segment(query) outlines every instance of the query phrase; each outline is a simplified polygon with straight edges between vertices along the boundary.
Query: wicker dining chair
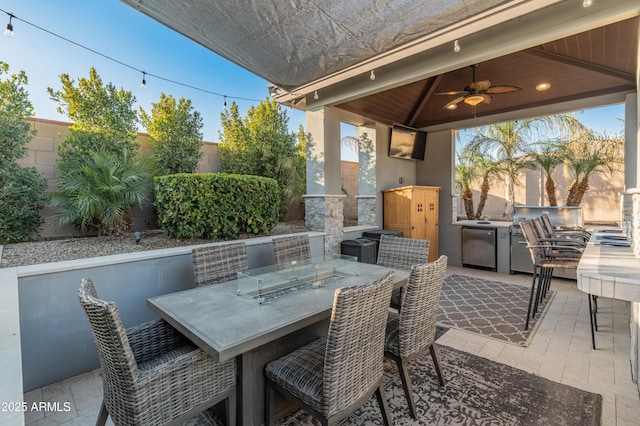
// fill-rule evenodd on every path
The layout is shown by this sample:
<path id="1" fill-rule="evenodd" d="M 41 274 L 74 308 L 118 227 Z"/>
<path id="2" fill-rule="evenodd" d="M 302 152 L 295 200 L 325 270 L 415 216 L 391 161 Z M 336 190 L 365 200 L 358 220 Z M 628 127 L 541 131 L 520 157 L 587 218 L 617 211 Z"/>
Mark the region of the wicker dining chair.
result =
<path id="1" fill-rule="evenodd" d="M 548 214 L 543 214 L 539 217 L 542 223 L 547 234 L 548 235 L 552 235 L 555 237 L 563 237 L 575 239 L 582 241 L 586 243 L 591 238 L 591 233 L 583 228 L 575 229 L 556 229 L 553 225 L 550 219 Z"/>
<path id="2" fill-rule="evenodd" d="M 327 337 L 322 337 L 293 352 L 267 364 L 265 368 L 265 424 L 273 425 L 275 391 L 294 401 L 323 425 L 334 425 L 361 406 L 375 393 L 385 425 L 391 425 L 391 419 L 382 383 L 383 375 L 385 327 L 394 277 L 392 271 L 380 279 L 364 285 L 347 287 L 336 290 L 330 323 Z"/>
<path id="3" fill-rule="evenodd" d="M 102 371 L 103 387 L 103 401 L 96 425 L 104 425 L 109 415 L 115 425 L 152 425 L 179 424 L 225 399 L 227 424 L 235 424 L 236 365 L 234 359 L 219 363 L 162 320 L 151 321 L 125 330 L 115 303 L 99 299 L 92 281 L 86 277 L 81 282 L 78 294 L 80 303 L 86 315 L 97 346 Z"/>
<path id="4" fill-rule="evenodd" d="M 290 265 L 294 262 L 305 264 L 311 262 L 311 253 L 309 239 L 308 235 L 299 235 L 283 237 L 273 238 L 272 241 L 274 252 L 275 263 L 280 266 L 286 266 Z"/>
<path id="5" fill-rule="evenodd" d="M 436 322 L 440 297 L 447 265 L 447 257 L 443 255 L 431 263 L 413 266 L 404 293 L 403 304 L 399 314 L 390 311 L 387 323 L 385 342 L 385 357 L 391 359 L 396 362 L 408 404 L 411 416 L 417 419 L 417 411 L 413 396 L 411 382 L 408 372 L 408 362 L 420 356 L 428 349 L 433 360 L 440 385 L 444 386 L 445 382 L 440 363 L 439 353 L 435 342 Z"/>
<path id="6" fill-rule="evenodd" d="M 413 265 L 427 263 L 429 251 L 429 240 L 407 238 L 384 234 L 381 235 L 376 263 L 381 266 L 405 270 L 410 270 Z M 393 290 L 390 306 L 400 310 L 403 290 L 401 288 Z"/>
<path id="7" fill-rule="evenodd" d="M 199 247 L 192 250 L 192 255 L 195 283 L 196 287 L 204 286 L 232 280 L 237 278 L 237 272 L 248 271 L 248 259 L 245 242 L 238 242 L 223 245 Z"/>
<path id="8" fill-rule="evenodd" d="M 532 220 L 519 223 L 531 254 L 533 266 L 533 272 L 531 288 L 525 325 L 525 330 L 527 330 L 531 318 L 535 316 L 543 293 L 549 288 L 554 268 L 577 269 L 581 257 L 575 253 L 580 253 L 580 249 L 570 246 L 560 246 L 538 239 Z M 596 348 L 595 341 L 595 316 L 592 304 L 593 296 L 588 294 L 590 323 L 593 350 Z"/>

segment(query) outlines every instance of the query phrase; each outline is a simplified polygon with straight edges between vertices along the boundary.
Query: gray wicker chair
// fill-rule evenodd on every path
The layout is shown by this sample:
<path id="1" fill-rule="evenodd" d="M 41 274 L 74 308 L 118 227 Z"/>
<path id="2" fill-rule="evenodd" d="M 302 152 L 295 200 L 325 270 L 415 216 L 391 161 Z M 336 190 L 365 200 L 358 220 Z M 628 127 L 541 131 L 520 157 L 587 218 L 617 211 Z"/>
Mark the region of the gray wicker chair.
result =
<path id="1" fill-rule="evenodd" d="M 384 234 L 381 235 L 376 263 L 381 266 L 405 270 L 410 270 L 413 265 L 427 263 L 429 251 L 429 240 L 413 239 Z M 400 310 L 402 295 L 402 289 L 395 289 L 392 295 L 390 306 Z"/>
<path id="2" fill-rule="evenodd" d="M 344 288 L 336 290 L 328 336 L 320 338 L 303 347 L 268 364 L 265 368 L 266 383 L 265 402 L 265 421 L 267 425 L 273 424 L 275 391 L 294 401 L 323 425 L 334 425 L 360 407 L 375 393 L 385 425 L 391 425 L 391 420 L 383 388 L 384 334 L 393 282 L 393 273 L 391 272 L 382 278 L 369 284 Z"/>
<path id="3" fill-rule="evenodd" d="M 272 242 L 274 251 L 274 256 L 276 264 L 280 266 L 287 266 L 294 262 L 305 264 L 311 262 L 311 255 L 309 239 L 308 235 L 300 235 L 284 237 L 273 238 Z"/>
<path id="4" fill-rule="evenodd" d="M 399 314 L 390 312 L 387 324 L 385 343 L 385 356 L 395 361 L 399 371 L 411 416 L 416 419 L 417 413 L 407 366 L 408 362 L 420 356 L 429 348 L 441 386 L 445 384 L 440 364 L 439 355 L 435 342 L 436 322 L 441 291 L 447 266 L 447 256 L 441 256 L 438 260 L 431 263 L 413 266 L 408 282 L 405 288 L 403 304 Z"/>
<path id="5" fill-rule="evenodd" d="M 248 271 L 248 259 L 245 242 L 240 242 L 222 245 L 193 248 L 192 253 L 195 283 L 196 287 L 209 285 L 232 280 L 237 278 L 237 272 Z"/>
<path id="6" fill-rule="evenodd" d="M 97 346 L 102 372 L 104 394 L 103 401 L 96 425 L 104 425 L 109 415 L 115 425 L 153 425 L 178 424 L 226 399 L 227 424 L 235 424 L 236 360 L 219 363 L 193 344 L 163 320 L 156 320 L 125 330 L 122 325 L 118 309 L 114 303 L 99 299 L 92 281 L 86 277 L 81 283 L 78 295 L 80 303 L 86 314 Z"/>

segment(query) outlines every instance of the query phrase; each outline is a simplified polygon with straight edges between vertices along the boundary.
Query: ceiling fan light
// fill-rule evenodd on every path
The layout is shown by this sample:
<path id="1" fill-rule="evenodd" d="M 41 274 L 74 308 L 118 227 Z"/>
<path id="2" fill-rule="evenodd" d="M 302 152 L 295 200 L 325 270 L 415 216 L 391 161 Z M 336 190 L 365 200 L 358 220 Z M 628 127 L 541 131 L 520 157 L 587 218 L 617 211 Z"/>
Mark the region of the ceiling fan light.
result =
<path id="1" fill-rule="evenodd" d="M 446 109 L 450 110 L 454 110 L 458 108 L 458 105 L 454 103 L 450 103 L 445 106 Z"/>
<path id="2" fill-rule="evenodd" d="M 544 91 L 548 90 L 551 86 L 551 84 L 547 82 L 544 82 L 539 84 L 535 87 L 537 91 Z"/>
<path id="3" fill-rule="evenodd" d="M 474 106 L 475 106 L 484 101 L 484 97 L 483 97 L 479 95 L 473 95 L 464 99 L 464 102 L 469 105 Z"/>

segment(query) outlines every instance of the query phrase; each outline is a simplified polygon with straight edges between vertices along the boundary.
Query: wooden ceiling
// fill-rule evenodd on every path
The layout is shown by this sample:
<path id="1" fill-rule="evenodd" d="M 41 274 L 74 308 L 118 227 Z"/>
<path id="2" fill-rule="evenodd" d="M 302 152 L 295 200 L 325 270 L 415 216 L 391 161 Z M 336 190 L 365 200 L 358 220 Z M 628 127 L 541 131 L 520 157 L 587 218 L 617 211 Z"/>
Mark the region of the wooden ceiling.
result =
<path id="1" fill-rule="evenodd" d="M 475 117 L 481 117 L 546 105 L 618 93 L 628 93 L 636 91 L 637 30 L 640 18 L 636 17 L 591 30 L 505 56 L 479 63 L 476 72 L 476 80 L 489 80 L 492 85 L 511 85 L 522 87 L 522 91 L 495 95 L 492 104 L 481 103 L 475 109 Z M 443 109 L 446 104 L 457 97 L 453 95 L 440 95 L 436 93 L 462 90 L 473 81 L 471 66 L 340 104 L 336 106 L 345 110 L 385 124 L 399 124 L 419 128 L 474 118 L 474 107 L 461 102 L 455 110 Z M 548 91 L 540 92 L 535 89 L 536 85 L 546 81 L 552 85 Z"/>

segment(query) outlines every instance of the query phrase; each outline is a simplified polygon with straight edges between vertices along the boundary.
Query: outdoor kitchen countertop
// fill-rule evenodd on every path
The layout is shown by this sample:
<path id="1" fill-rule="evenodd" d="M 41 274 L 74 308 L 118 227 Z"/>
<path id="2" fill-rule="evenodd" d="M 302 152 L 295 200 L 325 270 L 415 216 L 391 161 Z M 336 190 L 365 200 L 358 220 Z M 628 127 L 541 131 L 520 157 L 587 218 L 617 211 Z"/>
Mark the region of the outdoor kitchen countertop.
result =
<path id="1" fill-rule="evenodd" d="M 452 225 L 467 226 L 479 227 L 494 228 L 507 228 L 512 225 L 512 221 L 493 221 L 471 220 L 462 220 L 458 221 L 451 222 Z"/>

